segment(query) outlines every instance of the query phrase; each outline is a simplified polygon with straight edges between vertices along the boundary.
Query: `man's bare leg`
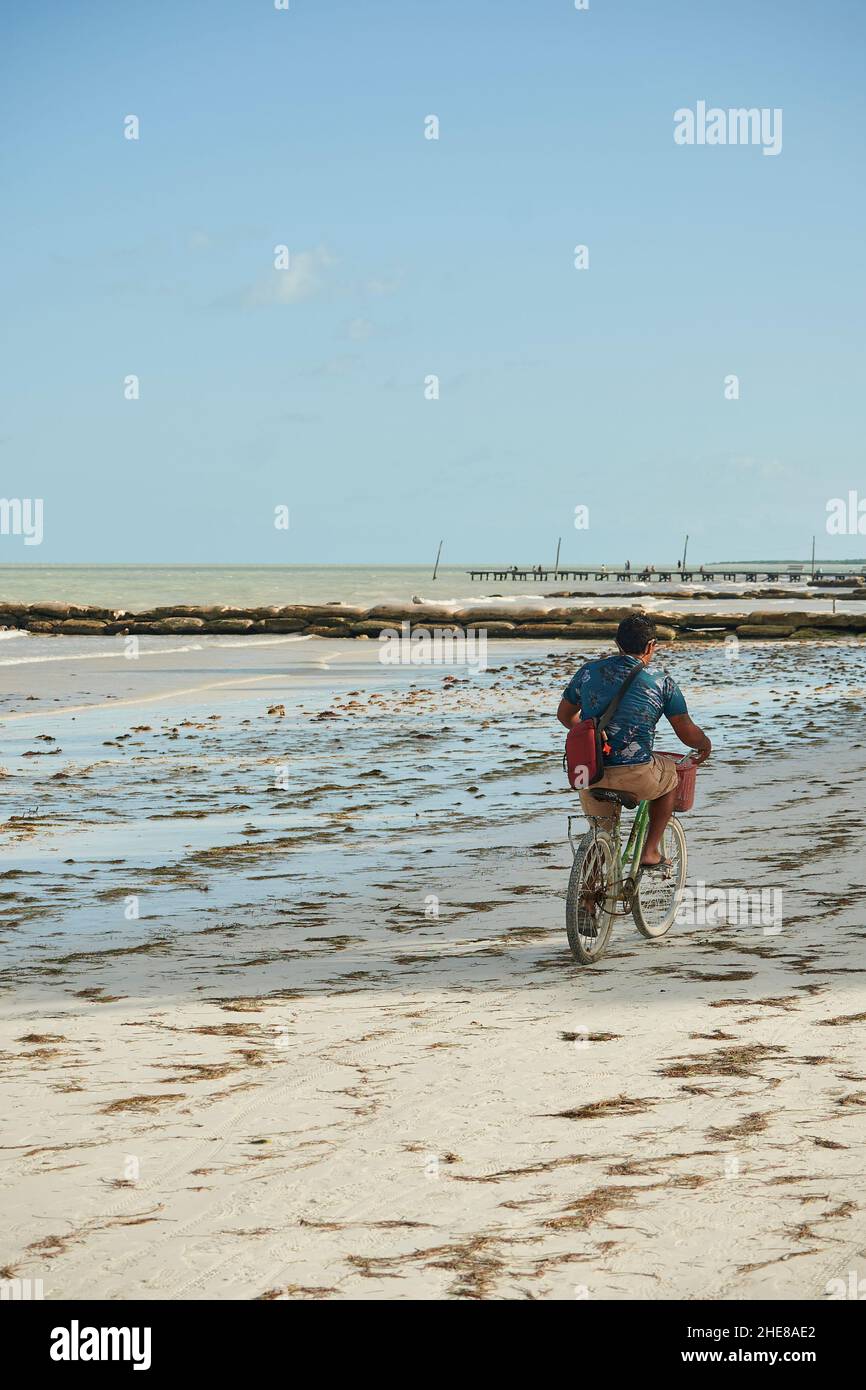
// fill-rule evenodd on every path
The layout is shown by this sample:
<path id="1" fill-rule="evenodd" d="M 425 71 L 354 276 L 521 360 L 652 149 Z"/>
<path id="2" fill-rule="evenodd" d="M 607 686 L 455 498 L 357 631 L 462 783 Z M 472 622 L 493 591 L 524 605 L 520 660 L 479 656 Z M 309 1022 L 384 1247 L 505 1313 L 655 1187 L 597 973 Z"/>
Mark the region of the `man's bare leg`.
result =
<path id="1" fill-rule="evenodd" d="M 662 860 L 661 845 L 661 838 L 673 813 L 678 789 L 675 785 L 671 791 L 650 802 L 649 809 L 649 822 L 647 836 L 641 859 L 642 864 L 657 864 Z"/>

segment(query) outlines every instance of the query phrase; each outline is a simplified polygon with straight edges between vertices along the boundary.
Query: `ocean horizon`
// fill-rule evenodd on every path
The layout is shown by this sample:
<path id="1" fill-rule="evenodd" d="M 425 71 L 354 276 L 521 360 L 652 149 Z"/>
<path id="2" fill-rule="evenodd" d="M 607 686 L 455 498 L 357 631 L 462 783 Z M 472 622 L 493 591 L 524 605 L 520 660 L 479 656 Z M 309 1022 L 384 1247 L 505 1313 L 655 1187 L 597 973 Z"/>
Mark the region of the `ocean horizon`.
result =
<path id="1" fill-rule="evenodd" d="M 541 597 L 557 585 L 557 576 L 549 571 L 544 579 L 472 581 L 466 564 L 441 565 L 434 582 L 432 565 L 253 564 L 235 565 L 38 564 L 22 564 L 0 564 L 0 602 L 65 602 L 135 609 L 172 604 L 201 604 L 244 606 L 297 603 L 347 603 L 371 605 L 383 602 L 408 601 L 416 594 L 426 600 L 463 602 L 502 594 L 511 597 Z M 802 561 L 724 560 L 704 561 L 706 569 L 725 565 L 754 566 L 769 573 L 784 573 L 794 565 L 811 566 Z M 563 579 L 574 592 L 623 594 L 622 582 L 564 580 L 567 567 L 562 564 Z M 816 559 L 816 566 L 855 574 L 866 568 L 866 560 L 829 561 Z M 724 587 L 736 592 L 748 590 L 748 585 L 713 580 L 713 588 Z M 654 569 L 676 571 L 676 561 L 655 560 Z M 658 582 L 643 584 L 636 578 L 627 582 L 630 588 L 658 589 Z M 505 564 L 473 564 L 472 569 L 506 569 Z M 588 560 L 578 562 L 592 567 L 603 562 Z M 632 564 L 637 573 L 644 560 Z M 700 590 L 697 580 L 688 586 Z"/>

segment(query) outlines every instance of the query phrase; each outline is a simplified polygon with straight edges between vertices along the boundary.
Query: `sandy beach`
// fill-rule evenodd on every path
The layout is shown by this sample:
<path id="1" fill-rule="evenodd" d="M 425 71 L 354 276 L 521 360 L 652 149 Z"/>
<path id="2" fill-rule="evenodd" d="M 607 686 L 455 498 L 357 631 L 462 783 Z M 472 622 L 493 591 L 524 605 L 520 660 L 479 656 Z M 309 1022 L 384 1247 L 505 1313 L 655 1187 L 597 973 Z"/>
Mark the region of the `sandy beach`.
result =
<path id="1" fill-rule="evenodd" d="M 857 1354 L 855 1302 L 866 1301 L 866 724 L 866 498 L 862 397 L 866 4 L 435 4 L 212 3 L 3 7 L 7 139 L 0 586 L 0 1311 L 14 1303 L 15 1351 L 66 1376 L 99 1364 L 185 1378 L 236 1378 L 285 1354 L 292 1304 L 526 1302 L 584 1305 L 583 1342 L 628 1373 L 717 1364 L 811 1365 L 827 1379 Z"/>
<path id="2" fill-rule="evenodd" d="M 42 1279 L 45 1299 L 827 1299 L 829 1280 L 866 1275 L 866 1188 L 859 1160 L 866 1114 L 863 982 L 863 640 L 748 644 L 732 660 L 722 647 L 678 642 L 663 655 L 717 749 L 699 775 L 696 808 L 686 816 L 690 886 L 781 893 L 781 920 L 682 922 L 658 943 L 641 939 L 629 917 L 617 923 L 610 955 L 592 971 L 574 965 L 565 942 L 563 901 L 571 858 L 565 820 L 575 801 L 562 773 L 555 703 L 575 665 L 599 651 L 595 643 L 490 642 L 489 670 L 383 667 L 372 642 L 286 638 L 142 640 L 140 658 L 127 661 L 110 639 L 3 642 L 3 834 L 0 1195 L 1 1277 Z"/>

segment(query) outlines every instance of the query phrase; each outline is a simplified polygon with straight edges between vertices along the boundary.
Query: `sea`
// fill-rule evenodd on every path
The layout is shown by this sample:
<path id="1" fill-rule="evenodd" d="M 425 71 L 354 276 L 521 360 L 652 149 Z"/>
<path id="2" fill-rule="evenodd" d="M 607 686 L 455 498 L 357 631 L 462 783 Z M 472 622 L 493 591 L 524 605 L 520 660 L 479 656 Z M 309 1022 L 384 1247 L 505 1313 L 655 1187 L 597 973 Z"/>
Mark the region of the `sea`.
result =
<path id="1" fill-rule="evenodd" d="M 369 606 L 385 602 L 409 602 L 415 595 L 426 601 L 461 603 L 494 597 L 540 598 L 565 588 L 576 594 L 670 593 L 672 588 L 654 583 L 603 581 L 580 582 L 554 576 L 541 580 L 472 580 L 465 565 L 441 565 L 436 579 L 432 579 L 432 566 L 322 565 L 56 565 L 29 563 L 0 565 L 0 602 L 33 603 L 55 601 L 123 608 L 132 611 L 161 605 L 184 604 L 248 606 L 339 602 Z M 753 565 L 770 573 L 786 574 L 793 561 L 718 561 L 712 565 Z M 866 559 L 841 562 L 818 562 L 827 570 L 857 574 L 866 569 Z M 752 585 L 715 582 L 688 584 L 692 591 L 721 588 L 746 594 Z M 674 564 L 655 563 L 655 570 L 676 569 Z M 804 581 L 810 569 L 804 566 Z"/>

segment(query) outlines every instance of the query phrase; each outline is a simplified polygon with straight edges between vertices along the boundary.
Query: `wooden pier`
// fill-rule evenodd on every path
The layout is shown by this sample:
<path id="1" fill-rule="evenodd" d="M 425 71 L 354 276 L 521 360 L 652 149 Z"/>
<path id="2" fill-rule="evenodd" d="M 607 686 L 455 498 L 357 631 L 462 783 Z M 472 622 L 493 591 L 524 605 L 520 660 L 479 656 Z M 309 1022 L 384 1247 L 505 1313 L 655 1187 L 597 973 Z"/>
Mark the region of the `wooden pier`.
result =
<path id="1" fill-rule="evenodd" d="M 542 566 L 514 566 L 505 568 L 471 569 L 467 572 L 471 580 L 500 582 L 509 580 L 526 582 L 531 581 L 548 583 L 557 580 L 635 582 L 646 583 L 654 581 L 669 583 L 676 579 L 686 582 L 695 582 L 719 580 L 750 583 L 786 581 L 808 583 L 813 577 L 809 568 L 793 566 L 787 569 L 771 570 L 751 567 L 735 568 L 716 566 L 682 569 L 649 569 L 597 566 L 573 568 Z M 858 582 L 858 572 L 817 569 L 814 577 L 823 580 L 852 580 L 852 585 Z"/>

